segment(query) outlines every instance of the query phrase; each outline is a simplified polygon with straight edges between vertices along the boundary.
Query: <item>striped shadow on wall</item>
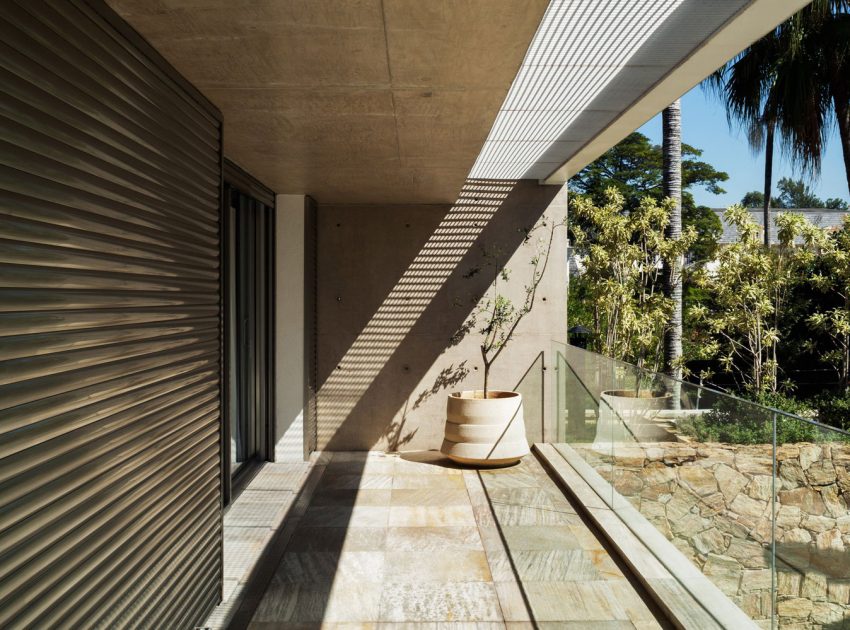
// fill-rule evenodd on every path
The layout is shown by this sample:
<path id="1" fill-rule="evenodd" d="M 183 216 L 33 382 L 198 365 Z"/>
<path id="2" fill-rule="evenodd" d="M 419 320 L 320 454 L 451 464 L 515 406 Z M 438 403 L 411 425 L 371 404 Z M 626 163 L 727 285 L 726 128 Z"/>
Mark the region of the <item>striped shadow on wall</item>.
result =
<path id="1" fill-rule="evenodd" d="M 220 487 L 220 257 L 221 123 L 219 113 L 99 0 L 4 0 L 0 9 L 0 303 L 0 628 L 117 627 L 189 628 L 200 622 L 220 598 L 222 562 Z"/>

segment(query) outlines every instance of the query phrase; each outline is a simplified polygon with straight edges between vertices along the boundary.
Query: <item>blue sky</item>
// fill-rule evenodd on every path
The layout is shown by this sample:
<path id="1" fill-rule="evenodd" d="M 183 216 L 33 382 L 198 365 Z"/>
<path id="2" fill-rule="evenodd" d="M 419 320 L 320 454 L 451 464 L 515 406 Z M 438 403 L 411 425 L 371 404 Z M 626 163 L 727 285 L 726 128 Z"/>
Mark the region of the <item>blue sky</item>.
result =
<path id="1" fill-rule="evenodd" d="M 740 130 L 728 127 L 724 106 L 720 101 L 697 86 L 682 97 L 682 133 L 683 141 L 703 151 L 702 159 L 716 168 L 729 174 L 729 179 L 720 186 L 727 191 L 725 195 L 714 195 L 701 188 L 694 188 L 692 192 L 698 204 L 714 207 L 725 207 L 739 201 L 747 191 L 763 189 L 764 153 L 754 154 L 750 151 L 745 134 Z M 820 178 L 808 182 L 818 196 L 823 199 L 837 197 L 848 200 L 848 189 L 837 130 L 833 129 L 823 161 Z M 777 148 L 774 158 L 774 185 L 782 177 L 799 178 L 801 174 Z M 638 129 L 654 143 L 661 144 L 661 114 Z"/>

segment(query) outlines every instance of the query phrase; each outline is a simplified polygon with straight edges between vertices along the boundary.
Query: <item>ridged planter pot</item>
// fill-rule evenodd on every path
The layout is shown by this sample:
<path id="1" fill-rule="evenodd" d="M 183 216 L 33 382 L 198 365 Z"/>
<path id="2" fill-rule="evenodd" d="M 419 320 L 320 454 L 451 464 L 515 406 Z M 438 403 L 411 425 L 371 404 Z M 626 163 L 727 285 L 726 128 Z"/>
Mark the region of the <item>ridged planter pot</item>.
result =
<path id="1" fill-rule="evenodd" d="M 671 441 L 665 423 L 660 417 L 661 411 L 668 408 L 670 395 L 666 394 L 658 395 L 645 390 L 638 392 L 631 390 L 608 390 L 601 393 L 595 445 L 609 445 L 613 443 L 625 443 Z"/>
<path id="2" fill-rule="evenodd" d="M 525 432 L 521 394 L 509 391 L 489 391 L 487 399 L 483 398 L 483 391 L 458 391 L 449 395 L 447 403 L 447 418 L 441 452 L 455 462 L 471 465 L 486 466 L 502 466 L 515 463 L 530 452 Z"/>

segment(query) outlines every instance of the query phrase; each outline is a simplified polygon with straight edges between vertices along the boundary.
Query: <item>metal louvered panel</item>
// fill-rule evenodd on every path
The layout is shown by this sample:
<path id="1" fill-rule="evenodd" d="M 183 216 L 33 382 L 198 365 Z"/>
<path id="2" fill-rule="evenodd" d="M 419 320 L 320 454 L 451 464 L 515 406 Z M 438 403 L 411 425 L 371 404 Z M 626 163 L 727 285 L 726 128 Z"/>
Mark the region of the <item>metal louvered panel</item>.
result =
<path id="1" fill-rule="evenodd" d="M 220 446 L 221 360 L 219 220 L 221 188 L 221 125 L 219 113 L 99 0 L 5 0 L 0 9 L 0 303 L 0 628 L 105 627 L 188 628 L 198 624 L 220 598 L 222 571 Z"/>

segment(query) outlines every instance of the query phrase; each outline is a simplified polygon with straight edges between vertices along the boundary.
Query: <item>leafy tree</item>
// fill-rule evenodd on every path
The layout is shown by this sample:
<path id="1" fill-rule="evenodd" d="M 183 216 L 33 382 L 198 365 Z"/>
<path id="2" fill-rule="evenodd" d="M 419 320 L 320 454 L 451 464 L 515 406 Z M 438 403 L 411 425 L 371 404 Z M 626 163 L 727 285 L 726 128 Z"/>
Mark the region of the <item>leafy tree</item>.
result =
<path id="1" fill-rule="evenodd" d="M 824 208 L 842 210 L 848 210 L 848 202 L 839 198 L 830 198 L 825 201 L 818 197 L 802 179 L 793 180 L 789 178 L 781 178 L 777 184 L 780 195 L 771 199 L 770 206 L 774 208 L 788 209 L 799 208 Z M 744 195 L 740 204 L 747 208 L 763 208 L 764 194 L 757 191 L 750 191 Z"/>
<path id="2" fill-rule="evenodd" d="M 608 188 L 614 187 L 624 198 L 624 209 L 628 211 L 638 206 L 643 197 L 650 196 L 660 202 L 663 198 L 663 152 L 661 146 L 652 144 L 648 137 L 635 131 L 583 169 L 570 180 L 570 189 L 576 193 L 589 196 L 598 205 L 606 203 L 606 193 Z M 683 209 L 697 206 L 689 190 L 700 185 L 713 194 L 726 193 L 720 184 L 729 178 L 728 174 L 717 170 L 711 165 L 700 160 L 703 151 L 683 142 L 682 147 L 682 169 Z"/>
<path id="3" fill-rule="evenodd" d="M 833 121 L 837 124 L 844 158 L 846 178 L 850 187 L 850 0 L 814 0 L 813 2 L 746 49 L 709 78 L 707 85 L 714 88 L 725 100 L 730 121 L 735 120 L 748 132 L 753 148 L 765 147 L 766 154 L 764 202 L 770 200 L 774 131 L 779 133 L 784 145 L 796 163 L 809 173 L 819 172 L 826 137 Z M 764 203 L 765 225 L 769 223 L 769 203 Z"/>
<path id="4" fill-rule="evenodd" d="M 825 268 L 823 273 L 812 274 L 811 281 L 816 287 L 833 298 L 834 307 L 817 311 L 809 316 L 808 321 L 813 328 L 827 334 L 833 342 L 833 347 L 824 357 L 836 368 L 845 394 L 850 393 L 850 217 L 845 217 L 842 229 L 836 232 L 826 244 L 822 258 Z"/>
<path id="5" fill-rule="evenodd" d="M 682 214 L 682 220 L 683 226 L 694 228 L 697 236 L 689 252 L 691 262 L 705 262 L 713 259 L 718 247 L 718 242 L 723 232 L 722 223 L 716 213 L 710 208 L 706 206 L 694 206 L 690 207 L 683 207 Z"/>
<path id="6" fill-rule="evenodd" d="M 613 187 L 623 196 L 623 210 L 629 211 L 638 207 L 643 197 L 650 196 L 660 203 L 664 199 L 663 180 L 663 152 L 661 146 L 652 144 L 647 136 L 635 131 L 581 171 L 570 180 L 570 189 L 579 195 L 589 196 L 595 205 L 606 205 L 606 189 Z M 723 229 L 720 222 L 709 209 L 698 208 L 689 189 L 700 186 L 714 194 L 722 194 L 726 191 L 719 185 L 728 179 L 728 174 L 699 159 L 703 151 L 687 144 L 682 144 L 682 227 L 695 227 L 698 237 L 692 248 L 691 255 L 693 259 L 708 260 Z M 577 224 L 576 217 L 572 216 L 570 224 Z"/>
<path id="7" fill-rule="evenodd" d="M 662 341 L 671 308 L 671 301 L 662 291 L 661 272 L 662 262 L 684 255 L 697 236 L 693 227 L 685 227 L 680 239 L 670 239 L 665 234 L 669 218 L 670 199 L 660 203 L 651 196 L 645 196 L 636 207 L 626 213 L 624 196 L 613 186 L 603 194 L 604 204 L 597 205 L 589 196 L 578 197 L 572 202 L 571 213 L 577 220 L 572 226 L 575 249 L 581 257 L 584 274 L 581 284 L 592 316 L 590 327 L 593 332 L 591 348 L 603 354 L 657 371 L 662 362 Z"/>
<path id="8" fill-rule="evenodd" d="M 820 208 L 824 207 L 824 201 L 818 197 L 802 179 L 793 180 L 789 178 L 781 178 L 777 185 L 784 208 Z"/>
<path id="9" fill-rule="evenodd" d="M 825 245 L 825 233 L 811 224 L 800 214 L 780 213 L 774 217 L 779 246 L 765 249 L 762 245 L 762 227 L 755 223 L 747 210 L 738 204 L 727 209 L 724 219 L 736 228 L 739 239 L 719 251 L 716 267 L 699 269 L 697 283 L 711 298 L 711 304 L 699 303 L 690 308 L 689 314 L 697 326 L 701 326 L 707 336 L 703 346 L 716 352 L 722 367 L 735 375 L 744 389 L 755 395 L 778 391 L 780 368 L 778 345 L 781 339 L 780 320 L 787 307 L 786 299 L 790 288 L 804 280 L 801 270 L 810 266 L 819 249 Z M 797 238 L 802 238 L 803 246 L 795 244 Z"/>
<path id="10" fill-rule="evenodd" d="M 746 208 L 764 208 L 764 193 L 757 191 L 750 191 L 744 195 L 740 204 Z M 770 201 L 770 207 L 777 208 L 786 208 L 780 198 L 773 197 Z"/>

